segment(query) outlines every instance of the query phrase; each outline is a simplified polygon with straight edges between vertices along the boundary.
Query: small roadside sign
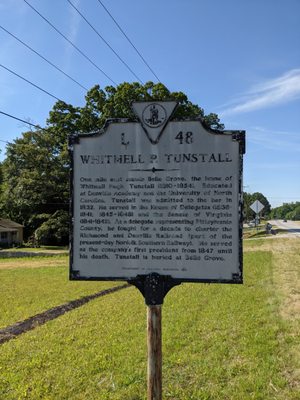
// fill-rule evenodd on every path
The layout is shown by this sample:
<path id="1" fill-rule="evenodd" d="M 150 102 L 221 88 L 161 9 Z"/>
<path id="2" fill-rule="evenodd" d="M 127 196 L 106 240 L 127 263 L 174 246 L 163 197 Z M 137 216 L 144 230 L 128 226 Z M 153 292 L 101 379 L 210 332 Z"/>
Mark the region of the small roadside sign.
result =
<path id="1" fill-rule="evenodd" d="M 257 200 L 253 202 L 250 206 L 251 209 L 257 214 L 264 209 L 264 205 L 258 200 Z"/>

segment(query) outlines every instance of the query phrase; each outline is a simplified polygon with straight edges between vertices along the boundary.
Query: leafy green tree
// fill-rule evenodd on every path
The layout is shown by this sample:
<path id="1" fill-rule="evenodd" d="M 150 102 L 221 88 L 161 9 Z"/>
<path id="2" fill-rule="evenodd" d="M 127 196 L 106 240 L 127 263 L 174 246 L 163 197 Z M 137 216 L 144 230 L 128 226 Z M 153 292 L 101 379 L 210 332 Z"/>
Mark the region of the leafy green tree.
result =
<path id="1" fill-rule="evenodd" d="M 2 167 L 2 163 L 0 163 L 0 201 L 1 199 L 2 188 L 3 182 L 3 178 Z M 1 202 L 0 204 L 0 211 L 1 209 Z"/>
<path id="2" fill-rule="evenodd" d="M 39 245 L 67 245 L 69 238 L 69 216 L 67 212 L 62 210 L 58 210 L 45 221 L 40 227 L 36 229 L 34 235 L 35 243 Z"/>
<path id="3" fill-rule="evenodd" d="M 251 221 L 249 220 L 253 219 L 253 214 L 254 214 L 250 207 L 250 206 L 253 202 L 252 199 L 252 195 L 246 192 L 243 193 L 244 211 L 244 220 L 247 221 Z"/>
<path id="4" fill-rule="evenodd" d="M 175 100 L 179 103 L 173 118 L 201 117 L 208 126 L 215 129 L 221 129 L 225 128 L 216 114 L 205 115 L 202 108 L 188 100 L 187 96 L 182 92 L 171 92 L 161 83 L 148 82 L 143 85 L 136 83 L 123 83 L 115 87 L 109 86 L 102 90 L 98 84 L 88 91 L 85 98 L 87 103 L 82 107 L 76 107 L 58 100 L 50 112 L 46 128 L 25 132 L 22 137 L 7 145 L 7 156 L 3 164 L 3 179 L 1 199 L 2 209 L 2 214 L 25 225 L 25 234 L 28 238 L 36 231 L 36 238 L 44 243 L 66 237 L 62 234 L 53 235 L 54 229 L 64 233 L 68 227 L 68 221 L 61 216 L 68 212 L 69 202 L 69 173 L 70 163 L 68 153 L 68 136 L 76 132 L 81 133 L 87 133 L 101 129 L 108 118 L 135 118 L 131 106 L 132 101 L 152 101 Z"/>
<path id="5" fill-rule="evenodd" d="M 155 101 L 174 100 L 179 103 L 173 118 L 197 117 L 201 117 L 209 127 L 217 129 L 224 129 L 224 125 L 220 123 L 218 116 L 213 113 L 205 115 L 203 109 L 189 101 L 186 95 L 182 92 L 171 92 L 161 83 L 155 84 L 152 82 L 148 82 L 144 85 L 137 83 L 123 83 L 116 87 L 108 86 L 103 91 L 98 84 L 89 90 L 86 96 L 86 103 L 84 107 L 74 107 L 63 102 L 59 101 L 55 104 L 49 115 L 48 124 L 61 132 L 83 132 L 81 133 L 96 131 L 103 127 L 107 119 L 112 118 L 127 118 L 136 119 L 130 104 L 134 101 Z"/>
<path id="6" fill-rule="evenodd" d="M 26 226 L 25 234 L 30 235 L 37 227 L 36 222 L 40 222 L 38 218 L 34 218 L 41 214 L 51 214 L 59 209 L 68 210 L 69 194 L 68 188 L 69 162 L 67 148 L 67 134 L 63 138 L 56 134 L 54 129 L 49 128 L 48 130 L 33 131 L 25 132 L 21 138 L 14 141 L 14 143 L 7 146 L 7 156 L 3 164 L 3 178 L 4 182 L 2 186 L 3 190 L 2 197 L 3 210 L 6 216 L 19 222 Z"/>
<path id="7" fill-rule="evenodd" d="M 297 203 L 285 203 L 281 206 L 277 207 L 271 210 L 270 217 L 276 219 L 285 219 L 300 220 L 299 210 L 300 208 L 300 202 L 295 202 Z"/>
<path id="8" fill-rule="evenodd" d="M 300 204 L 298 203 L 299 205 L 294 208 L 293 211 L 291 211 L 285 215 L 286 219 L 296 220 L 299 221 L 300 219 Z"/>

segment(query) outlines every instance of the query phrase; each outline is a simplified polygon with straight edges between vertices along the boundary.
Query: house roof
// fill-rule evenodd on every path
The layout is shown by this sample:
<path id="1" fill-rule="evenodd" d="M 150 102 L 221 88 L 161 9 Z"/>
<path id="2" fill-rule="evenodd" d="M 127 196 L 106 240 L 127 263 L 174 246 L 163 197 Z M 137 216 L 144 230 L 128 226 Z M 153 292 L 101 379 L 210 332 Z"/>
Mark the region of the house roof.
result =
<path id="1" fill-rule="evenodd" d="M 3 232 L 16 232 L 19 230 L 16 228 L 4 228 L 0 226 L 0 233 Z"/>
<path id="2" fill-rule="evenodd" d="M 23 225 L 17 223 L 8 219 L 4 219 L 0 218 L 0 230 L 3 231 L 16 230 L 16 228 L 23 228 Z"/>

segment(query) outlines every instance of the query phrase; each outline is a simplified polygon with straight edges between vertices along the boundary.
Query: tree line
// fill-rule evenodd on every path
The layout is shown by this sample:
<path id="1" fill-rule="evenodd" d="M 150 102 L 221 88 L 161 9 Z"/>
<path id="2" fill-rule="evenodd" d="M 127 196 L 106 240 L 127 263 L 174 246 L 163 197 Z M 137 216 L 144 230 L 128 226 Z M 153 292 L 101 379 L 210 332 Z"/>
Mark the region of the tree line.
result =
<path id="1" fill-rule="evenodd" d="M 183 92 L 171 92 L 161 83 L 148 82 L 144 85 L 137 83 L 122 83 L 116 87 L 108 86 L 103 89 L 96 85 L 88 91 L 85 97 L 85 106 L 77 107 L 58 100 L 50 112 L 44 128 L 26 131 L 12 143 L 7 145 L 6 158 L 0 166 L 0 214 L 2 218 L 6 217 L 24 225 L 24 233 L 25 239 L 29 239 L 39 244 L 67 244 L 69 232 L 69 177 L 70 163 L 68 151 L 68 136 L 75 133 L 88 133 L 98 131 L 103 127 L 106 120 L 110 118 L 126 118 L 135 119 L 131 106 L 132 101 L 152 101 L 175 100 L 178 104 L 174 118 L 201 117 L 209 127 L 217 129 L 224 129 L 217 115 L 212 113 L 206 115 L 201 107 L 191 102 Z"/>
<path id="2" fill-rule="evenodd" d="M 137 83 L 122 83 L 116 87 L 108 86 L 103 89 L 96 85 L 88 91 L 85 97 L 85 103 L 83 107 L 77 107 L 58 100 L 50 111 L 44 128 L 29 130 L 23 133 L 21 137 L 7 145 L 6 159 L 0 165 L 0 217 L 11 219 L 24 225 L 24 239 L 40 244 L 57 244 L 64 245 L 68 244 L 69 230 L 69 178 L 70 162 L 68 150 L 68 136 L 75 133 L 88 133 L 98 131 L 104 126 L 106 120 L 110 118 L 126 118 L 135 119 L 131 106 L 132 101 L 153 101 L 174 100 L 179 103 L 173 118 L 201 118 L 208 127 L 215 129 L 223 130 L 224 126 L 220 121 L 218 115 L 213 113 L 205 114 L 203 109 L 197 105 L 192 103 L 183 92 L 171 92 L 161 83 L 148 82 L 144 85 Z M 263 213 L 268 214 L 272 211 L 268 200 L 260 193 L 249 194 L 245 193 L 244 198 L 245 203 L 244 214 L 247 221 L 255 216 L 250 207 L 251 203 L 258 198 L 265 206 Z"/>
<path id="3" fill-rule="evenodd" d="M 272 209 L 270 213 L 270 218 L 275 219 L 299 220 L 300 220 L 300 202 L 295 202 L 290 203 L 285 203 L 281 206 Z"/>

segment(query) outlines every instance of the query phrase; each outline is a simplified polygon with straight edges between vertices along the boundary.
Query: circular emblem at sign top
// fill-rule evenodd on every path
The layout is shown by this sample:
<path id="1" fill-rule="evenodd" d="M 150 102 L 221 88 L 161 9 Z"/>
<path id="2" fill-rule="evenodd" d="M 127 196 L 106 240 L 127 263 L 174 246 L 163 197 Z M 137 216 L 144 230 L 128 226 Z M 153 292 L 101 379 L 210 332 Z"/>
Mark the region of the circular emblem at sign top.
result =
<path id="1" fill-rule="evenodd" d="M 167 115 L 166 111 L 162 105 L 156 103 L 152 103 L 145 108 L 142 115 L 143 122 L 149 127 L 152 128 L 156 128 L 164 124 L 167 117 Z"/>

